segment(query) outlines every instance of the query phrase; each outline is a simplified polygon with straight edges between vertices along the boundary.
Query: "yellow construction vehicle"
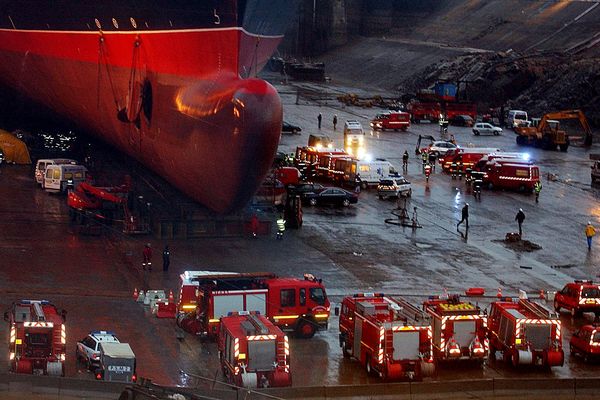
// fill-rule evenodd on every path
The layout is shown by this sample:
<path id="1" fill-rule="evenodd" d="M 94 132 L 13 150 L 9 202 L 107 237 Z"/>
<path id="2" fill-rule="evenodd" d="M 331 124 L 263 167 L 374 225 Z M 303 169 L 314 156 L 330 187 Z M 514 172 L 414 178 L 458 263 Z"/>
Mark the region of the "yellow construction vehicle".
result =
<path id="1" fill-rule="evenodd" d="M 514 128 L 517 135 L 516 142 L 520 145 L 529 145 L 542 148 L 548 150 L 554 150 L 558 147 L 562 151 L 566 151 L 570 143 L 575 140 L 580 141 L 586 146 L 590 146 L 592 142 L 592 132 L 585 116 L 581 110 L 564 110 L 562 111 L 548 113 L 544 115 L 536 126 L 521 126 Z M 560 129 L 560 120 L 578 120 L 583 129 L 584 136 L 573 136 L 567 135 L 566 131 Z"/>

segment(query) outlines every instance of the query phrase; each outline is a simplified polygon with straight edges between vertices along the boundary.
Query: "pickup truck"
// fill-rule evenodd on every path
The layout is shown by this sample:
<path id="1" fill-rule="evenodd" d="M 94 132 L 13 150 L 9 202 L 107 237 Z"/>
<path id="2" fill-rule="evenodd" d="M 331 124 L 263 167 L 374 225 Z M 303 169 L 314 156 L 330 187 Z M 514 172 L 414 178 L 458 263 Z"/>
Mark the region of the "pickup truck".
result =
<path id="1" fill-rule="evenodd" d="M 401 196 L 410 197 L 412 193 L 411 183 L 403 177 L 397 177 L 399 178 L 387 179 L 381 179 L 377 188 L 378 197 L 383 200 L 384 198 L 397 197 Z"/>

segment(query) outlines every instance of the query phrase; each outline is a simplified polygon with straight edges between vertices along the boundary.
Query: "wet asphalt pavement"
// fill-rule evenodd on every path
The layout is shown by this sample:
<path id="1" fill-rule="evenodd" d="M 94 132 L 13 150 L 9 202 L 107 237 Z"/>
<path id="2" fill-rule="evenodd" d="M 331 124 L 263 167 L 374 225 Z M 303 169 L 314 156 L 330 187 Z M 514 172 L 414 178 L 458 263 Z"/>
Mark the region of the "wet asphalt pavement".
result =
<path id="1" fill-rule="evenodd" d="M 373 157 L 382 157 L 401 167 L 401 156 L 406 148 L 412 156 L 406 176 L 412 183 L 413 194 L 406 206 L 417 207 L 419 221 L 423 227 L 415 230 L 385 223 L 397 203 L 379 200 L 373 190 L 361 192 L 358 204 L 344 209 L 305 207 L 303 228 L 297 231 L 287 230 L 283 242 L 272 237 L 182 240 L 170 240 L 172 259 L 169 273 L 163 273 L 158 262 L 165 242 L 151 237 L 125 237 L 118 229 L 106 228 L 100 236 L 79 235 L 69 224 L 65 197 L 47 194 L 35 186 L 31 167 L 0 166 L 0 308 L 6 309 L 17 298 L 46 298 L 67 311 L 67 375 L 90 379 L 94 377 L 75 363 L 75 342 L 92 329 L 114 330 L 124 342 L 129 342 L 137 356 L 138 375 L 169 385 L 197 385 L 198 381 L 180 374 L 180 370 L 221 380 L 215 344 L 187 335 L 183 341 L 177 341 L 174 321 L 158 319 L 131 298 L 134 288 L 172 289 L 177 293 L 178 274 L 185 270 L 272 271 L 284 276 L 299 276 L 308 271 L 322 278 L 333 302 L 338 304 L 343 295 L 374 291 L 401 295 L 418 304 L 431 294 L 459 293 L 470 287 L 485 287 L 487 295 L 495 296 L 498 286 L 509 296 L 521 289 L 533 294 L 543 290 L 556 290 L 574 278 L 598 278 L 599 243 L 588 253 L 583 230 L 588 219 L 600 226 L 599 191 L 590 187 L 589 150 L 573 147 L 564 153 L 517 147 L 512 130 L 500 136 L 474 137 L 469 128 L 449 127 L 459 144 L 498 147 L 508 151 L 528 151 L 540 167 L 545 180 L 538 205 L 533 196 L 520 193 L 484 190 L 480 200 L 475 200 L 461 180 L 453 180 L 438 167 L 427 183 L 414 151 L 418 134 L 440 136 L 436 124 L 413 125 L 408 132 L 369 132 L 366 146 Z M 319 333 L 311 340 L 291 339 L 293 386 L 313 386 L 375 382 L 356 362 L 342 357 L 337 338 L 337 317 L 332 317 L 328 331 Z M 306 145 L 309 133 L 318 133 L 316 115 L 323 113 L 322 134 L 328 134 L 340 145 L 344 119 L 359 119 L 365 128 L 378 110 L 309 104 L 295 104 L 295 96 L 283 94 L 285 119 L 304 128 L 301 135 L 282 136 L 280 150 L 290 152 L 298 145 Z M 439 368 L 437 379 L 462 379 L 504 376 L 543 377 L 597 376 L 600 366 L 584 364 L 581 360 L 567 356 L 565 366 L 550 371 L 522 368 L 516 371 L 499 362 L 486 364 L 482 370 L 468 366 Z M 543 249 L 528 253 L 516 252 L 500 243 L 506 233 L 518 230 L 514 216 L 520 207 L 525 211 L 524 238 L 540 245 Z M 153 244 L 155 267 L 151 273 L 140 271 L 141 251 L 147 241 Z M 572 321 L 565 313 L 563 345 L 568 354 L 568 341 L 574 328 L 584 323 L 583 319 Z M 455 230 L 464 201 L 470 204 L 470 229 Z M 334 113 L 339 117 L 338 131 L 333 131 L 330 121 Z M 0 335 L 6 339 L 8 327 L 3 322 Z M 556 181 L 546 180 L 548 172 L 558 177 Z M 479 299 L 485 307 L 489 299 Z"/>

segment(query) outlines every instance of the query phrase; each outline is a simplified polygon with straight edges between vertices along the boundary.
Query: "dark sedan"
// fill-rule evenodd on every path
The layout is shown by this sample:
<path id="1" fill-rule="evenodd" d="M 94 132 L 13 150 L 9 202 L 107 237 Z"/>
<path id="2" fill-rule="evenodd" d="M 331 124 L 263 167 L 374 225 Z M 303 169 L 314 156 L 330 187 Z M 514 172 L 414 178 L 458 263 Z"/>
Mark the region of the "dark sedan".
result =
<path id="1" fill-rule="evenodd" d="M 282 128 L 282 133 L 293 134 L 301 134 L 299 133 L 303 130 L 300 127 L 289 123 L 285 121 L 283 121 Z"/>
<path id="2" fill-rule="evenodd" d="M 326 188 L 323 185 L 314 183 L 300 183 L 296 185 L 288 185 L 288 192 L 291 194 L 299 195 L 302 201 L 307 201 L 310 197 Z"/>
<path id="3" fill-rule="evenodd" d="M 358 199 L 358 195 L 340 188 L 334 187 L 327 187 L 317 192 L 307 196 L 308 201 L 311 206 L 320 205 L 332 205 L 348 207 L 351 204 L 357 203 Z"/>

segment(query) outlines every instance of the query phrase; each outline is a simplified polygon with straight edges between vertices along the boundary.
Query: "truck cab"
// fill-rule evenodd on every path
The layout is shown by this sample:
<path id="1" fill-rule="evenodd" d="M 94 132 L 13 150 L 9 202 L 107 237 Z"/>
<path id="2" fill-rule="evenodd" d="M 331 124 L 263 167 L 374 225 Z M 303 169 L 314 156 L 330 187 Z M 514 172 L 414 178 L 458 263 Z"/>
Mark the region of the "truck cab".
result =
<path id="1" fill-rule="evenodd" d="M 580 355 L 586 362 L 591 360 L 600 358 L 600 324 L 594 323 L 595 324 L 581 326 L 581 328 L 574 332 L 570 340 L 570 355 Z"/>
<path id="2" fill-rule="evenodd" d="M 554 299 L 554 308 L 558 313 L 562 309 L 568 310 L 573 317 L 579 316 L 585 312 L 593 312 L 596 316 L 600 316 L 600 285 L 589 280 L 576 280 L 573 282 L 567 283 L 562 290 L 556 293 Z"/>

